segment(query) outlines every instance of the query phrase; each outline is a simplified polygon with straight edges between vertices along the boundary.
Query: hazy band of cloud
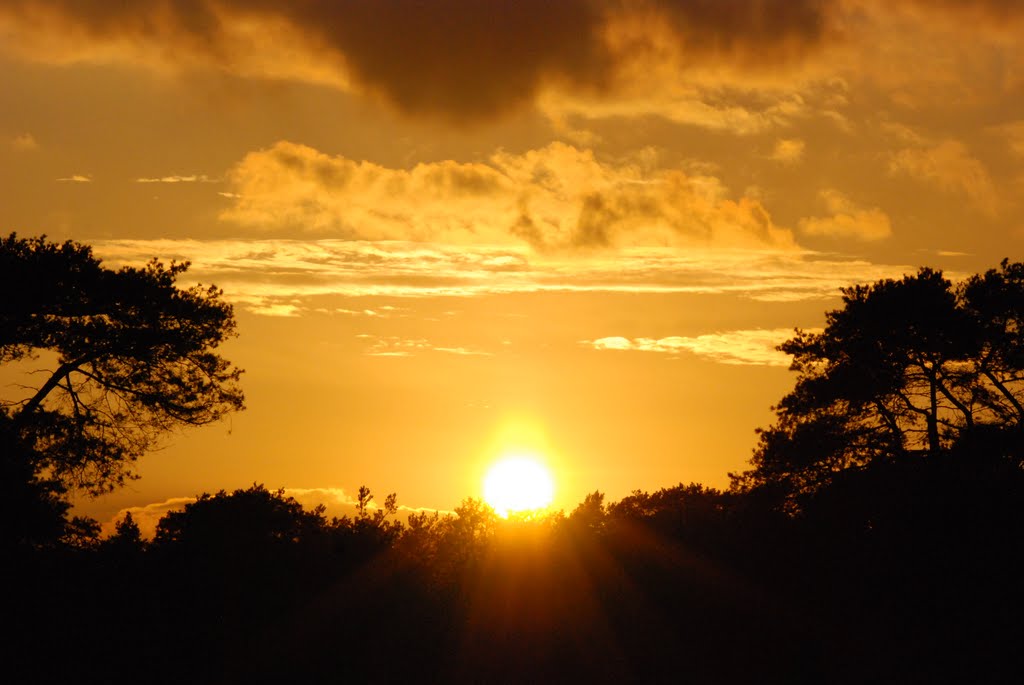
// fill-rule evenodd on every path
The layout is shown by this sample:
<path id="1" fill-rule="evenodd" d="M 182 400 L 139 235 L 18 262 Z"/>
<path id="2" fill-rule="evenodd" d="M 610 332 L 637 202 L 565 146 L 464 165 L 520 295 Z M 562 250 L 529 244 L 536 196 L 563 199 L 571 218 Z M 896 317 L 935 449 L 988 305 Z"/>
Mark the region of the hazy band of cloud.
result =
<path id="1" fill-rule="evenodd" d="M 192 261 L 189 279 L 222 287 L 229 299 L 245 309 L 259 314 L 296 315 L 339 307 L 351 310 L 357 307 L 324 300 L 331 297 L 467 297 L 490 294 L 564 291 L 733 294 L 761 301 L 793 301 L 834 297 L 842 286 L 913 272 L 910 266 L 875 264 L 857 259 L 844 259 L 806 251 L 709 248 L 687 250 L 646 247 L 583 255 L 537 253 L 524 246 L 464 246 L 394 241 L 294 240 L 92 240 L 97 255 L 116 264 L 142 265 L 152 257 Z"/>
<path id="2" fill-rule="evenodd" d="M 614 336 L 581 342 L 597 350 L 634 351 L 674 354 L 686 351 L 719 363 L 734 365 L 754 365 L 788 367 L 791 361 L 789 356 L 776 349 L 778 345 L 794 336 L 793 329 L 753 329 L 722 332 L 691 337 L 671 336 L 658 339 L 650 338 L 629 338 Z"/>

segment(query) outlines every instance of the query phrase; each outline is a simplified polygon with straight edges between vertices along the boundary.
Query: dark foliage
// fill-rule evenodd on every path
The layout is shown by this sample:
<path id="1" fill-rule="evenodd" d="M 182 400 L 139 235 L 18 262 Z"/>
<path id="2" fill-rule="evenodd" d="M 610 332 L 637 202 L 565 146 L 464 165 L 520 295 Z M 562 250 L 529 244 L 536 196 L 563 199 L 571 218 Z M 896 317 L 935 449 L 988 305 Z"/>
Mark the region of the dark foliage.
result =
<path id="1" fill-rule="evenodd" d="M 781 516 L 746 493 L 724 492 L 694 484 L 632 495 L 606 506 L 596 492 L 570 514 L 502 520 L 478 500 L 466 500 L 454 515 L 414 514 L 405 524 L 392 520 L 395 504 L 372 510 L 367 489 L 357 516 L 330 520 L 263 486 L 205 496 L 163 520 L 153 542 L 144 542 L 129 518 L 102 544 L 36 553 L 5 569 L 11 614 L 22 628 L 5 663 L 23 680 L 129 681 L 223 683 L 294 682 L 314 679 L 441 682 L 751 682 L 822 683 L 982 681 L 1017 666 L 1021 593 L 1015 577 L 1022 551 L 1024 476 L 1004 461 L 952 460 L 886 463 L 848 473 L 808 500 L 800 517 Z M 45 658 L 54 644 L 61 644 L 59 659 Z"/>
<path id="2" fill-rule="evenodd" d="M 760 443 L 753 456 L 751 470 L 735 478 L 741 488 L 770 487 L 785 495 L 788 506 L 798 507 L 801 499 L 853 471 L 887 462 L 983 452 L 987 457 L 996 453 L 1019 466 L 1024 461 L 1024 264 L 1004 262 L 999 267 L 955 286 L 936 271 L 924 267 L 916 275 L 843 289 L 843 308 L 829 313 L 823 333 L 802 331 L 779 348 L 794 356 L 792 369 L 799 374 L 795 388 L 776 406 L 777 423 L 761 432 Z"/>
<path id="3" fill-rule="evenodd" d="M 154 260 L 141 268 L 106 269 L 87 246 L 72 242 L 53 243 L 41 238 L 20 238 L 12 233 L 0 241 L 0 340 L 0 363 L 30 362 L 45 354 L 46 364 L 53 364 L 24 398 L 6 403 L 0 411 L 10 420 L 14 435 L 32 452 L 36 471 L 64 484 L 94 492 L 104 492 L 130 479 L 132 463 L 166 431 L 180 425 L 204 425 L 244 406 L 237 382 L 241 372 L 212 351 L 235 332 L 232 310 L 215 287 L 179 288 L 175 281 L 188 267 L 188 263 L 164 265 Z"/>

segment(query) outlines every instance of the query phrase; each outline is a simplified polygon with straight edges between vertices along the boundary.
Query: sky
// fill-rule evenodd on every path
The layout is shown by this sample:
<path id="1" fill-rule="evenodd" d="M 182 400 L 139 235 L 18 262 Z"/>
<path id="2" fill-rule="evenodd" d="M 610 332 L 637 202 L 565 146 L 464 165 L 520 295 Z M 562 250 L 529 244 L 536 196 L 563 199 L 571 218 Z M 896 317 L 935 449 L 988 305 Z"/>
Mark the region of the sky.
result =
<path id="1" fill-rule="evenodd" d="M 570 510 L 594 489 L 610 498 L 695 481 L 722 488 L 746 463 L 773 406 L 794 384 L 787 357 L 773 348 L 796 328 L 820 328 L 844 286 L 934 267 L 957 279 L 1021 257 L 1024 220 L 1024 5 L 1012 0 L 381 0 L 374 2 L 231 0 L 3 0 L 0 4 L 0 231 L 85 242 L 110 266 L 176 259 L 193 263 L 183 283 L 216 283 L 235 306 L 239 334 L 222 353 L 242 368 L 248 408 L 221 424 L 175 433 L 137 465 L 140 479 L 98 500 L 78 500 L 77 509 L 106 522 L 126 509 L 152 518 L 200 493 L 264 483 L 305 501 L 344 505 L 362 484 L 411 508 L 451 509 L 467 496 L 479 496 L 488 464 L 515 450 L 536 453 L 555 474 L 555 506 Z"/>

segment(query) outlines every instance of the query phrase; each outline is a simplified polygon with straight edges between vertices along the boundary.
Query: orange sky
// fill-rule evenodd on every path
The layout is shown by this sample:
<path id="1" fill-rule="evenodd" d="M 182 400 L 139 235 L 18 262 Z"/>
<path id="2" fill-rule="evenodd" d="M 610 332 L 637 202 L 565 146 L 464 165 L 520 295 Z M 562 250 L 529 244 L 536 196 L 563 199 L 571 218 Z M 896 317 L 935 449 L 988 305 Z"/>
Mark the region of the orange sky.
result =
<path id="1" fill-rule="evenodd" d="M 903 273 L 925 263 L 961 276 L 1021 257 L 1024 177 L 1024 8 L 1011 0 L 735 0 L 724 2 L 649 0 L 292 2 L 225 0 L 52 1 L 7 0 L 0 7 L 0 231 L 87 242 L 112 265 L 160 257 L 192 260 L 191 279 L 221 285 L 236 306 L 240 335 L 224 352 L 243 368 L 249 409 L 225 424 L 177 435 L 139 464 L 140 481 L 80 508 L 104 520 L 127 506 L 163 511 L 180 497 L 257 482 L 343 503 L 362 483 L 411 507 L 453 508 L 464 496 L 479 495 L 482 472 L 500 451 L 517 442 L 544 452 L 557 473 L 556 505 L 569 509 L 595 488 L 611 497 L 692 481 L 725 486 L 727 471 L 742 469 L 773 403 L 792 386 L 786 358 L 772 349 L 794 326 L 819 327 L 842 285 Z"/>

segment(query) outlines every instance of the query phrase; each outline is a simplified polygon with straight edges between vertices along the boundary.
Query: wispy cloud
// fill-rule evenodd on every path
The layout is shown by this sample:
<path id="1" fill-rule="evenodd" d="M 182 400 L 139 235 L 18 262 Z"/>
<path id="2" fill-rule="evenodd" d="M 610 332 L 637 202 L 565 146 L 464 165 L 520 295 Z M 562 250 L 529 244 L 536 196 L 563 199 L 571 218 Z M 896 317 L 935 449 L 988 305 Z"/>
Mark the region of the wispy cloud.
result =
<path id="1" fill-rule="evenodd" d="M 409 357 L 424 352 L 437 352 L 462 356 L 492 356 L 493 353 L 468 348 L 460 346 L 447 346 L 437 345 L 425 339 L 419 338 L 405 338 L 397 336 L 380 336 L 368 334 L 360 334 L 356 336 L 369 344 L 364 353 L 369 356 L 390 357 Z"/>
<path id="2" fill-rule="evenodd" d="M 775 349 L 780 344 L 794 336 L 793 329 L 753 329 L 713 333 L 693 337 L 673 336 L 658 339 L 650 338 L 629 338 L 614 336 L 581 342 L 597 350 L 652 352 L 666 354 L 676 354 L 686 351 L 719 363 L 733 365 L 754 365 L 788 367 L 791 361 L 789 356 Z"/>
<path id="3" fill-rule="evenodd" d="M 57 178 L 56 181 L 61 182 L 86 183 L 92 182 L 91 175 L 75 174 L 74 175 L 66 177 Z"/>
<path id="4" fill-rule="evenodd" d="M 328 296 L 435 297 L 468 297 L 487 294 L 556 291 L 594 292 L 729 293 L 759 301 L 791 301 L 834 297 L 841 286 L 914 272 L 912 266 L 880 264 L 805 251 L 784 250 L 635 248 L 592 254 L 538 254 L 524 246 L 464 246 L 394 241 L 292 240 L 94 240 L 96 254 L 115 263 L 142 265 L 152 257 L 192 261 L 188 276 L 195 281 L 220 285 L 230 300 L 255 313 L 293 316 L 323 308 L 366 309 L 323 301 Z"/>
<path id="5" fill-rule="evenodd" d="M 144 177 L 135 179 L 137 183 L 162 183 L 166 184 L 187 183 L 215 183 L 220 182 L 220 179 L 209 177 L 205 175 L 170 175 L 161 177 Z"/>
<path id="6" fill-rule="evenodd" d="M 332 313 L 343 314 L 356 317 L 383 318 L 391 318 L 397 316 L 405 316 L 399 312 L 405 309 L 389 305 L 382 305 L 371 309 L 361 309 L 335 308 L 331 309 L 323 308 L 319 310 L 323 313 Z"/>

